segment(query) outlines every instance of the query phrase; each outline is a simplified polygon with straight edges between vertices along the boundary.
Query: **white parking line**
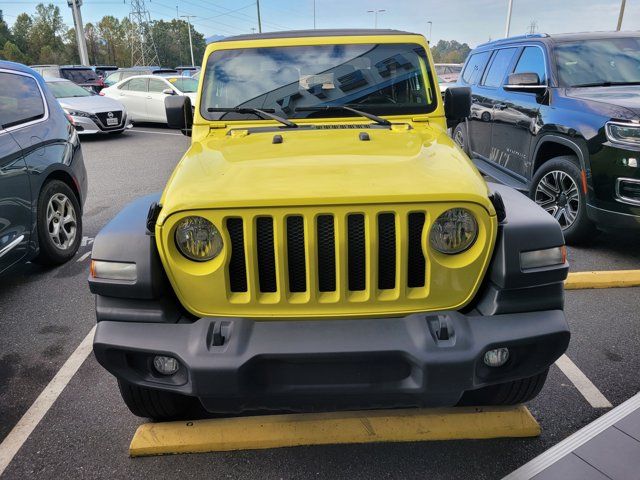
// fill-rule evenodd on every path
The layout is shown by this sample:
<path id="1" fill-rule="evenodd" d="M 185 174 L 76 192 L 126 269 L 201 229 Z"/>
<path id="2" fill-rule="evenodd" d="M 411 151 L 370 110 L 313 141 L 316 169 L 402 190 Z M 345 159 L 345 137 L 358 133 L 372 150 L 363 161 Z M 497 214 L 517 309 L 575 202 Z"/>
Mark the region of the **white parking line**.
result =
<path id="1" fill-rule="evenodd" d="M 83 261 L 87 259 L 91 254 L 93 252 L 89 251 L 85 253 L 76 261 L 78 263 Z"/>
<path id="2" fill-rule="evenodd" d="M 76 349 L 26 412 L 3 441 L 0 445 L 0 477 L 24 443 L 51 407 L 92 350 L 92 342 L 95 330 L 95 325 Z"/>
<path id="3" fill-rule="evenodd" d="M 184 136 L 181 134 L 172 133 L 166 132 L 159 132 L 151 131 L 136 129 L 130 129 L 129 132 L 136 132 L 154 134 L 167 135 L 180 136 Z"/>
<path id="4" fill-rule="evenodd" d="M 613 406 L 598 389 L 574 363 L 570 360 L 568 356 L 563 354 L 556 362 L 556 364 L 565 375 L 574 385 L 577 389 L 590 404 L 594 408 L 610 408 Z"/>

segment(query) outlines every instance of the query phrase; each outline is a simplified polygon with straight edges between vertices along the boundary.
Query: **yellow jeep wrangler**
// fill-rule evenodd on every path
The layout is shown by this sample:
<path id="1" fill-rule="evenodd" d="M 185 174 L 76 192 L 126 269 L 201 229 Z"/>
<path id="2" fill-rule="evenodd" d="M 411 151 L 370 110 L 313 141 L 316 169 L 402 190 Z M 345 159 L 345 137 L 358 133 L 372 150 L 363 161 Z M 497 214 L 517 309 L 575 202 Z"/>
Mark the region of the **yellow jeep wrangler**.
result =
<path id="1" fill-rule="evenodd" d="M 98 361 L 118 379 L 123 399 L 134 414 L 159 419 L 186 417 L 199 411 L 234 412 L 263 409 L 298 410 L 312 409 L 514 404 L 532 399 L 542 388 L 549 366 L 568 348 L 569 333 L 563 310 L 563 284 L 568 268 L 561 229 L 553 218 L 521 194 L 500 185 L 487 184 L 460 148 L 447 135 L 447 125 L 469 116 L 470 91 L 451 87 L 441 99 L 427 41 L 420 35 L 390 30 L 314 30 L 238 36 L 208 45 L 195 107 L 186 96 L 166 96 L 168 123 L 192 138 L 191 145 L 170 178 L 162 195 L 149 195 L 131 203 L 104 228 L 93 243 L 90 289 L 96 296 L 97 328 L 93 347 Z"/>

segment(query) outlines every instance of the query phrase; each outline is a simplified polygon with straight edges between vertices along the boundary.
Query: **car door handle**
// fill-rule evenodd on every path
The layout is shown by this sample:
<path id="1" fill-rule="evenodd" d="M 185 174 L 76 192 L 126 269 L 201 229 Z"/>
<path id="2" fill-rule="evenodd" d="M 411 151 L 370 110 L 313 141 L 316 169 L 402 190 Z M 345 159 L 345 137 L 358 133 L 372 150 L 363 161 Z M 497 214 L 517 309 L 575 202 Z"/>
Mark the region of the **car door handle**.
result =
<path id="1" fill-rule="evenodd" d="M 500 104 L 495 104 L 494 107 L 495 109 L 502 110 L 506 109 L 508 105 L 504 103 L 498 103 Z"/>

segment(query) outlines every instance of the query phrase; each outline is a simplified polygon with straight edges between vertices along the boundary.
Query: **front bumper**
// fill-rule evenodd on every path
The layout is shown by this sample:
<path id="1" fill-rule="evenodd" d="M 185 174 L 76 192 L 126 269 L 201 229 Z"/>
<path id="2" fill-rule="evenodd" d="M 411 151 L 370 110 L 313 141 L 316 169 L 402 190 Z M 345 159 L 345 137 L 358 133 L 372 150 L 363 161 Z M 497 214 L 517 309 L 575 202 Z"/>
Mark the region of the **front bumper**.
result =
<path id="1" fill-rule="evenodd" d="M 110 127 L 105 127 L 97 118 L 87 117 L 73 116 L 74 125 L 79 135 L 102 134 L 120 132 L 126 129 L 129 129 L 133 127 L 131 120 L 125 115 L 119 125 Z"/>
<path id="2" fill-rule="evenodd" d="M 625 213 L 601 208 L 587 204 L 587 212 L 588 216 L 596 225 L 605 230 L 608 229 L 627 229 L 640 230 L 640 215 L 629 213 Z M 640 210 L 640 207 L 634 207 L 636 208 Z"/>
<path id="3" fill-rule="evenodd" d="M 117 377 L 133 384 L 197 397 L 210 412 L 234 412 L 263 408 L 296 409 L 324 406 L 366 408 L 408 406 L 451 406 L 456 404 L 465 391 L 531 376 L 544 371 L 567 349 L 570 335 L 564 314 L 561 310 L 487 316 L 464 315 L 458 312 L 413 314 L 403 318 L 353 320 L 296 321 L 256 321 L 233 318 L 203 318 L 191 324 L 157 324 L 107 321 L 99 322 L 94 339 L 94 351 L 99 363 Z M 174 376 L 162 376 L 153 370 L 153 356 L 158 354 L 175 356 L 182 364 Z M 509 347 L 511 355 L 507 364 L 499 368 L 489 368 L 483 364 L 484 352 L 497 347 Z M 449 338 L 442 334 L 444 324 Z"/>

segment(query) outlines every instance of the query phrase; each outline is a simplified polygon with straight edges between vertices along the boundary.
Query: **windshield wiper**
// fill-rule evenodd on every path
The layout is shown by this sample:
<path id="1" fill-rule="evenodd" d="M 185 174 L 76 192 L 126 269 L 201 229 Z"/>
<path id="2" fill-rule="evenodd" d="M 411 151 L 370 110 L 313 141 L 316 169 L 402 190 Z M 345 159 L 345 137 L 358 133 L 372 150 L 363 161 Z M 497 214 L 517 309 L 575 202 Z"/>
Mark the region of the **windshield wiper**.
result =
<path id="1" fill-rule="evenodd" d="M 572 85 L 571 88 L 590 87 L 606 87 L 610 86 L 633 85 L 640 85 L 640 81 L 626 82 L 614 82 L 606 81 L 604 82 L 597 82 L 580 84 Z"/>
<path id="2" fill-rule="evenodd" d="M 353 108 L 347 105 L 331 105 L 327 106 L 321 106 L 299 107 L 294 110 L 297 112 L 307 112 L 330 111 L 342 110 L 351 112 L 366 118 L 373 121 L 379 125 L 388 126 L 392 125 L 390 121 L 376 115 Z"/>
<path id="3" fill-rule="evenodd" d="M 299 126 L 297 124 L 277 115 L 274 114 L 275 110 L 273 109 L 267 109 L 263 110 L 255 108 L 244 107 L 224 108 L 220 108 L 212 107 L 207 109 L 208 112 L 219 112 L 232 113 L 249 114 L 253 114 L 264 119 L 272 119 L 277 121 L 290 128 L 296 128 Z"/>

